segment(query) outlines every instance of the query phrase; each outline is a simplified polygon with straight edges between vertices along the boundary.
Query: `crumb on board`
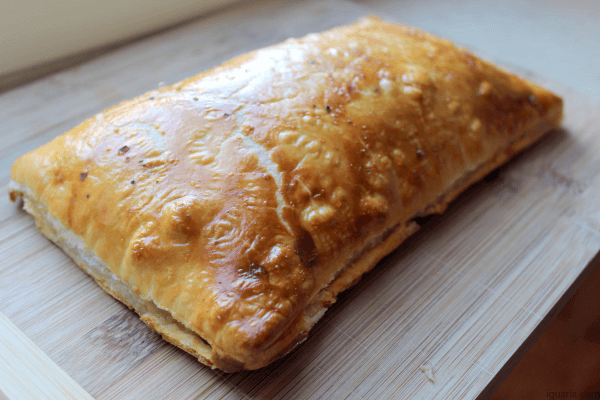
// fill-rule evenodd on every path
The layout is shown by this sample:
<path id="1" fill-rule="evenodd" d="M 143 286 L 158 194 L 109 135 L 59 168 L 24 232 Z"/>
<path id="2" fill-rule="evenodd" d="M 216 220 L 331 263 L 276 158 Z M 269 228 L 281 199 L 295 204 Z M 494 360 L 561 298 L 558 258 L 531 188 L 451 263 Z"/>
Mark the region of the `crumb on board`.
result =
<path id="1" fill-rule="evenodd" d="M 433 374 L 433 367 L 431 363 L 430 362 L 426 362 L 420 366 L 420 371 L 424 373 L 428 380 L 429 380 L 433 383 L 435 383 L 435 380 Z"/>

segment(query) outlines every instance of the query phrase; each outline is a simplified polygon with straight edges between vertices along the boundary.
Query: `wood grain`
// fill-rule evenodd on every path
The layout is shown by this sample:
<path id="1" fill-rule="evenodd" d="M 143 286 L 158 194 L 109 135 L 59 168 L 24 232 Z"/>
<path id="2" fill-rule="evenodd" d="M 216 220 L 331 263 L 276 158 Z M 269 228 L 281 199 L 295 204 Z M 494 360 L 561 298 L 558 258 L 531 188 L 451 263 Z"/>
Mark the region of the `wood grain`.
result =
<path id="1" fill-rule="evenodd" d="M 92 400 L 91 396 L 76 383 L 43 352 L 4 316 L 0 312 L 0 382 L 2 382 L 2 390 L 0 394 L 0 398 L 9 400 L 28 399 L 55 399 Z"/>
<path id="2" fill-rule="evenodd" d="M 600 248 L 600 118 L 600 107 L 584 97 L 560 85 L 531 76 L 566 98 L 564 129 L 550 134 L 547 138 L 477 184 L 455 201 L 445 215 L 432 218 L 421 230 L 382 262 L 354 288 L 345 293 L 313 330 L 307 342 L 283 360 L 261 370 L 227 375 L 207 368 L 145 328 L 132 313 L 104 292 L 58 249 L 36 231 L 33 220 L 5 197 L 0 197 L 0 310 L 77 382 L 97 399 L 128 398 L 288 398 L 414 398 L 475 398 L 494 385 L 504 372 L 506 363 L 524 346 L 579 278 Z M 0 95 L 0 129 L 4 133 L 0 148 L 0 185 L 7 185 L 9 167 L 19 155 L 42 144 L 104 108 L 157 86 L 161 80 L 169 84 L 245 51 L 352 21 L 369 12 L 357 4 L 342 1 L 289 3 L 268 1 L 215 15 L 117 51 L 85 65 Z M 431 363 L 435 382 L 430 381 L 420 367 Z"/>

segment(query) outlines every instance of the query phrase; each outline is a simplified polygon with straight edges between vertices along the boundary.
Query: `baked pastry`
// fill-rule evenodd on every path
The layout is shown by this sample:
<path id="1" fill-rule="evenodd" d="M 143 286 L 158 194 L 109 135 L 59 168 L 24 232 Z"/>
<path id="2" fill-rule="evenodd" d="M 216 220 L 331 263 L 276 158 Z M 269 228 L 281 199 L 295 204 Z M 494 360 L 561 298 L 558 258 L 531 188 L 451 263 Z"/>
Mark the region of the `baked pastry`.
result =
<path id="1" fill-rule="evenodd" d="M 355 24 L 245 54 L 207 72 L 122 103 L 90 119 L 16 161 L 11 171 L 10 198 L 24 197 L 24 208 L 35 217 L 38 227 L 109 293 L 136 311 L 148 326 L 205 364 L 226 371 L 261 368 L 296 347 L 339 294 L 419 228 L 414 218 L 441 212 L 459 193 L 560 123 L 563 100 L 548 91 L 501 70 L 444 40 L 416 29 L 391 24 L 369 16 Z"/>

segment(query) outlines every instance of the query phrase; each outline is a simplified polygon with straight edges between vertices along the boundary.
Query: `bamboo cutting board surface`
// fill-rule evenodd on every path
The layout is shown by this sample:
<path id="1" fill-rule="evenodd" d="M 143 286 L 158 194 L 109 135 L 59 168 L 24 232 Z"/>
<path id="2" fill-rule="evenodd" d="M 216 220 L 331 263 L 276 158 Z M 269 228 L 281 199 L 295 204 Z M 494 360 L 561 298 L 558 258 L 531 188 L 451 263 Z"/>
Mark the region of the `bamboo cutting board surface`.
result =
<path id="1" fill-rule="evenodd" d="M 476 398 L 489 394 L 585 275 L 600 246 L 600 107 L 578 93 L 529 73 L 529 78 L 537 80 L 564 97 L 566 106 L 563 130 L 554 133 L 461 195 L 443 216 L 434 217 L 416 234 L 385 259 L 353 289 L 346 291 L 315 327 L 307 341 L 287 357 L 259 371 L 226 374 L 208 369 L 146 328 L 136 315 L 106 294 L 62 252 L 37 232 L 32 218 L 5 197 L 0 197 L 0 311 L 11 321 L 2 332 L 13 332 L 12 323 L 95 399 L 231 398 L 235 399 L 306 398 Z M 120 50 L 89 63 L 0 96 L 0 186 L 7 185 L 10 166 L 19 155 L 42 144 L 103 109 L 157 86 L 159 82 L 173 83 L 242 52 L 356 20 L 369 11 L 357 4 L 340 1 L 283 3 L 268 1 L 219 13 Z M 10 382 L 0 365 L 0 396 Z"/>

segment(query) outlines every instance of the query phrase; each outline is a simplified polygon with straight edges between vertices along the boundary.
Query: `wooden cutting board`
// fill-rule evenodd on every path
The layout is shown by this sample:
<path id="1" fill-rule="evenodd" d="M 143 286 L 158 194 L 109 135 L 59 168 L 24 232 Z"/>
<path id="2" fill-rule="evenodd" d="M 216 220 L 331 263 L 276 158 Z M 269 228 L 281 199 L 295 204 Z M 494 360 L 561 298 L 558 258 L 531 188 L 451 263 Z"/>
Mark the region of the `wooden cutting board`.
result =
<path id="1" fill-rule="evenodd" d="M 32 218 L 5 197 L 0 197 L 0 311 L 76 382 L 96 399 L 237 398 L 363 398 L 459 399 L 485 397 L 500 382 L 587 273 L 600 248 L 600 106 L 562 86 L 519 71 L 564 96 L 566 108 L 563 130 L 555 132 L 473 187 L 455 201 L 443 216 L 434 217 L 414 236 L 384 260 L 354 288 L 344 293 L 313 330 L 308 340 L 292 354 L 259 371 L 228 374 L 208 369 L 146 328 L 136 315 L 106 294 L 61 251 L 37 232 Z M 157 86 L 159 82 L 172 83 L 245 51 L 353 21 L 369 10 L 340 0 L 331 2 L 266 2 L 229 10 L 122 49 L 87 64 L 0 96 L 0 186 L 7 185 L 10 166 L 19 155 L 44 143 L 105 108 Z M 7 373 L 6 358 L 0 353 L 0 390 L 14 384 Z M 12 328 L 1 330 L 6 335 L 19 335 Z"/>

